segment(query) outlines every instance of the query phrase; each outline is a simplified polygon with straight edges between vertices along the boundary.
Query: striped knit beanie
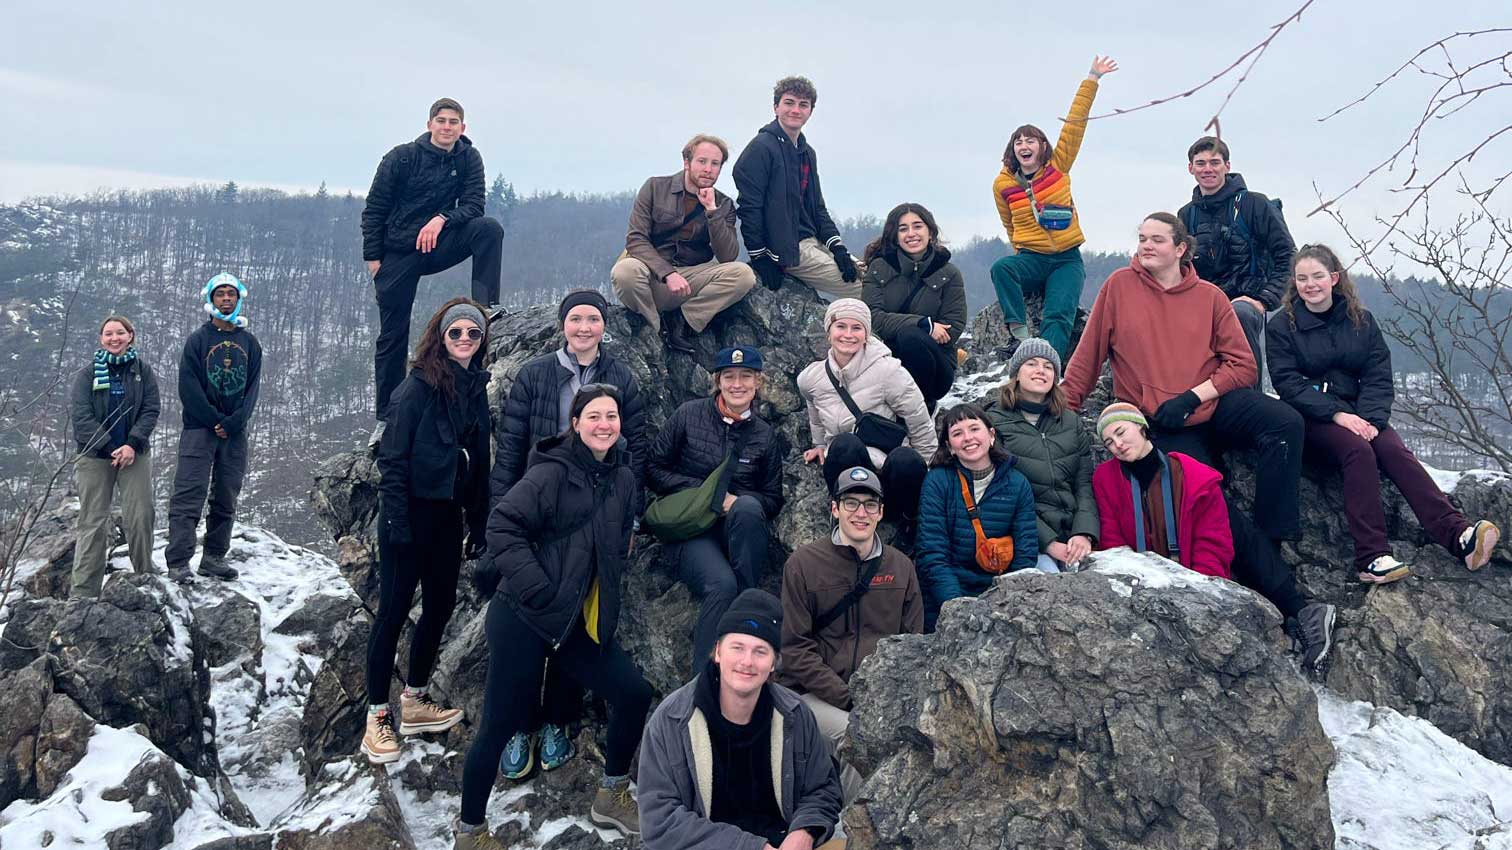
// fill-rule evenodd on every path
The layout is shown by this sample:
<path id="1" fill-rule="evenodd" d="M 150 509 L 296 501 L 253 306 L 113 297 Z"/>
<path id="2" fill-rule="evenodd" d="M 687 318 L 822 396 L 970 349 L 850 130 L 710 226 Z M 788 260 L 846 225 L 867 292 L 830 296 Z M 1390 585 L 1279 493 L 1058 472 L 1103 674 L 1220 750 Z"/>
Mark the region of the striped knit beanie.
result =
<path id="1" fill-rule="evenodd" d="M 1109 426 L 1118 422 L 1130 422 L 1148 430 L 1149 424 L 1145 416 L 1135 405 L 1125 402 L 1115 402 L 1104 408 L 1097 421 L 1096 432 L 1099 439 L 1103 437 L 1105 431 Z"/>

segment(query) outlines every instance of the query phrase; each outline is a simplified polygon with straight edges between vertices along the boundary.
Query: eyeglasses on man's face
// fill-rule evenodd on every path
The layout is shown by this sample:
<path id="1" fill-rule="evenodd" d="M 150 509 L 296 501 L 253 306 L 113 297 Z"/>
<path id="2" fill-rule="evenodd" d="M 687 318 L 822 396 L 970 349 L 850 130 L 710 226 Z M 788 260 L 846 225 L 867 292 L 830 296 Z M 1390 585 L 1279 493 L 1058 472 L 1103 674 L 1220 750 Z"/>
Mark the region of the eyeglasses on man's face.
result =
<path id="1" fill-rule="evenodd" d="M 839 504 L 843 510 L 852 513 L 862 510 L 869 515 L 876 515 L 880 513 L 882 508 L 882 502 L 872 499 L 864 500 L 850 497 L 846 497 L 839 500 Z"/>

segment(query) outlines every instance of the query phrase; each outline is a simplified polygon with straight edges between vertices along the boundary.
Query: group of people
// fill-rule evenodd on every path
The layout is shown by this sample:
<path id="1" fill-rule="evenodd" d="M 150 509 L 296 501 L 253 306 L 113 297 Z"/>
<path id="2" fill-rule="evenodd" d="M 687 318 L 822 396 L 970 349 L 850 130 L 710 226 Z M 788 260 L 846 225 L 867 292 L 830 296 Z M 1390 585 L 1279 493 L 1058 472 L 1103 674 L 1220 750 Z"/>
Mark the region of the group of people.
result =
<path id="1" fill-rule="evenodd" d="M 808 850 L 827 841 L 862 777 L 833 756 L 853 710 L 849 678 L 884 636 L 932 631 L 952 599 L 980 594 L 1004 572 L 1076 570 L 1091 552 L 1125 545 L 1255 589 L 1285 614 L 1309 668 L 1321 669 L 1332 641 L 1334 607 L 1304 597 L 1277 544 L 1300 533 L 1297 491 L 1304 447 L 1341 466 L 1359 580 L 1390 583 L 1411 572 L 1389 549 L 1378 487 L 1381 472 L 1398 484 L 1429 534 L 1473 570 L 1488 562 L 1500 529 L 1459 515 L 1391 428 L 1391 356 L 1337 257 L 1323 245 L 1294 250 L 1277 206 L 1228 172 L 1227 145 L 1205 137 L 1188 152 L 1197 187 L 1179 214 L 1153 213 L 1140 224 L 1136 255 L 1102 286 L 1074 351 L 1072 327 L 1083 281 L 1078 220 L 1068 181 L 1099 80 L 1118 65 L 1098 57 L 1054 146 L 1031 124 L 1013 132 L 993 191 L 1016 252 L 991 270 L 1011 338 L 1004 383 L 991 403 L 935 409 L 953 384 L 966 317 L 964 286 L 927 208 L 901 203 L 856 263 L 824 205 L 814 152 L 802 135 L 818 94 L 801 76 L 778 81 L 773 116 L 735 163 L 736 201 L 713 188 L 729 152 L 721 139 L 699 134 L 684 147 L 682 173 L 648 179 L 636 197 L 624 250 L 609 273 L 619 300 L 675 352 L 694 353 L 693 338 L 755 286 L 797 281 L 825 295 L 825 355 L 795 376 L 810 424 L 804 459 L 823 470 L 832 532 L 796 548 L 783 566 L 780 599 L 760 589 L 782 494 L 783 441 L 760 413 L 766 358 L 755 346 L 729 345 L 714 356 L 709 395 L 685 403 L 650 434 L 643 387 L 602 342 L 610 305 L 596 290 L 572 291 L 559 303 L 560 345 L 518 368 L 499 411 L 489 410 L 485 361 L 503 231 L 482 213 L 483 169 L 454 100 L 432 105 L 426 134 L 383 157 L 363 217 L 363 247 L 383 317 L 377 348 L 380 590 L 367 664 L 367 721 L 360 750 L 375 764 L 398 760 L 403 735 L 449 730 L 463 715 L 433 698 L 429 684 L 466 560 L 484 599 L 489 660 L 481 720 L 465 759 L 456 847 L 496 849 L 484 813 L 495 779 L 557 769 L 575 755 L 569 727 L 589 690 L 610 706 L 602 778 L 589 814 L 595 824 L 641 835 L 646 846 Z M 246 424 L 256 402 L 260 352 L 239 314 L 246 287 L 222 274 L 203 290 L 211 319 L 187 341 L 179 376 L 185 423 L 172 507 L 168 567 L 184 573 L 207 489 L 212 509 L 200 571 L 224 577 L 231 513 L 246 463 Z M 135 350 L 132 323 L 114 315 L 101 325 L 101 348 L 79 377 L 73 404 L 83 506 L 75 591 L 97 593 L 111 489 L 120 486 L 133 563 L 143 570 L 152 529 L 148 440 L 159 409 L 156 381 Z M 653 534 L 700 606 L 691 630 L 691 681 L 658 704 L 634 659 L 616 642 L 625 569 L 639 532 Z M 406 339 L 419 278 L 473 257 L 473 298 L 452 298 L 430 318 L 410 359 Z M 1221 491 L 1221 449 L 1255 449 L 1257 499 L 1249 515 L 1232 508 Z M 417 589 L 422 601 L 396 711 L 389 702 L 396 653 Z M 1108 362 L 1115 396 L 1089 433 L 1079 412 Z M 1040 336 L 1028 329 L 1023 294 L 1044 293 Z M 1279 400 L 1258 391 L 1265 357 Z M 1093 438 L 1113 456 L 1095 466 Z M 638 800 L 630 784 L 638 747 Z"/>

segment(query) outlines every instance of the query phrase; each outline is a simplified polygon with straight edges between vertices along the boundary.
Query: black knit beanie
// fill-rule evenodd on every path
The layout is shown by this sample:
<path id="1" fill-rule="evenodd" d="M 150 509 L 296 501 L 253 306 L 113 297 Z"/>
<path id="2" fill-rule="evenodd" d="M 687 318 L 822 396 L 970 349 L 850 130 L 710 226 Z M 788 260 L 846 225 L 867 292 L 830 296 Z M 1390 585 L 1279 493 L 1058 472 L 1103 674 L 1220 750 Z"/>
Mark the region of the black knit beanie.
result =
<path id="1" fill-rule="evenodd" d="M 718 622 L 716 640 L 730 633 L 747 634 L 765 641 L 770 644 L 774 652 L 781 650 L 782 603 L 774 596 L 763 590 L 752 588 L 740 593 Z"/>
<path id="2" fill-rule="evenodd" d="M 584 305 L 591 306 L 597 309 L 603 318 L 607 319 L 608 306 L 605 298 L 597 290 L 578 290 L 568 293 L 559 306 L 559 324 L 564 324 L 568 314 L 574 307 Z"/>

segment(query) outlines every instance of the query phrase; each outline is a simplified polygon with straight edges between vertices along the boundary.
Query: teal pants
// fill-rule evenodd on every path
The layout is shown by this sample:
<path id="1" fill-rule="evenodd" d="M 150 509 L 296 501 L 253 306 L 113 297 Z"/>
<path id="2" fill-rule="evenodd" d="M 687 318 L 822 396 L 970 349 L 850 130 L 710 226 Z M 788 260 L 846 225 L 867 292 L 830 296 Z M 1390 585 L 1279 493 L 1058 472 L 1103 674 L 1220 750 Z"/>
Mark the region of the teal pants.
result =
<path id="1" fill-rule="evenodd" d="M 1078 246 L 1056 254 L 1042 254 L 1026 251 L 1003 257 L 994 263 L 990 273 L 996 295 L 1007 323 L 1026 323 L 1025 294 L 1043 295 L 1043 311 L 1038 335 L 1048 341 L 1064 359 L 1069 357 L 1070 339 L 1076 313 L 1085 279 L 1085 271 L 1080 251 Z"/>

